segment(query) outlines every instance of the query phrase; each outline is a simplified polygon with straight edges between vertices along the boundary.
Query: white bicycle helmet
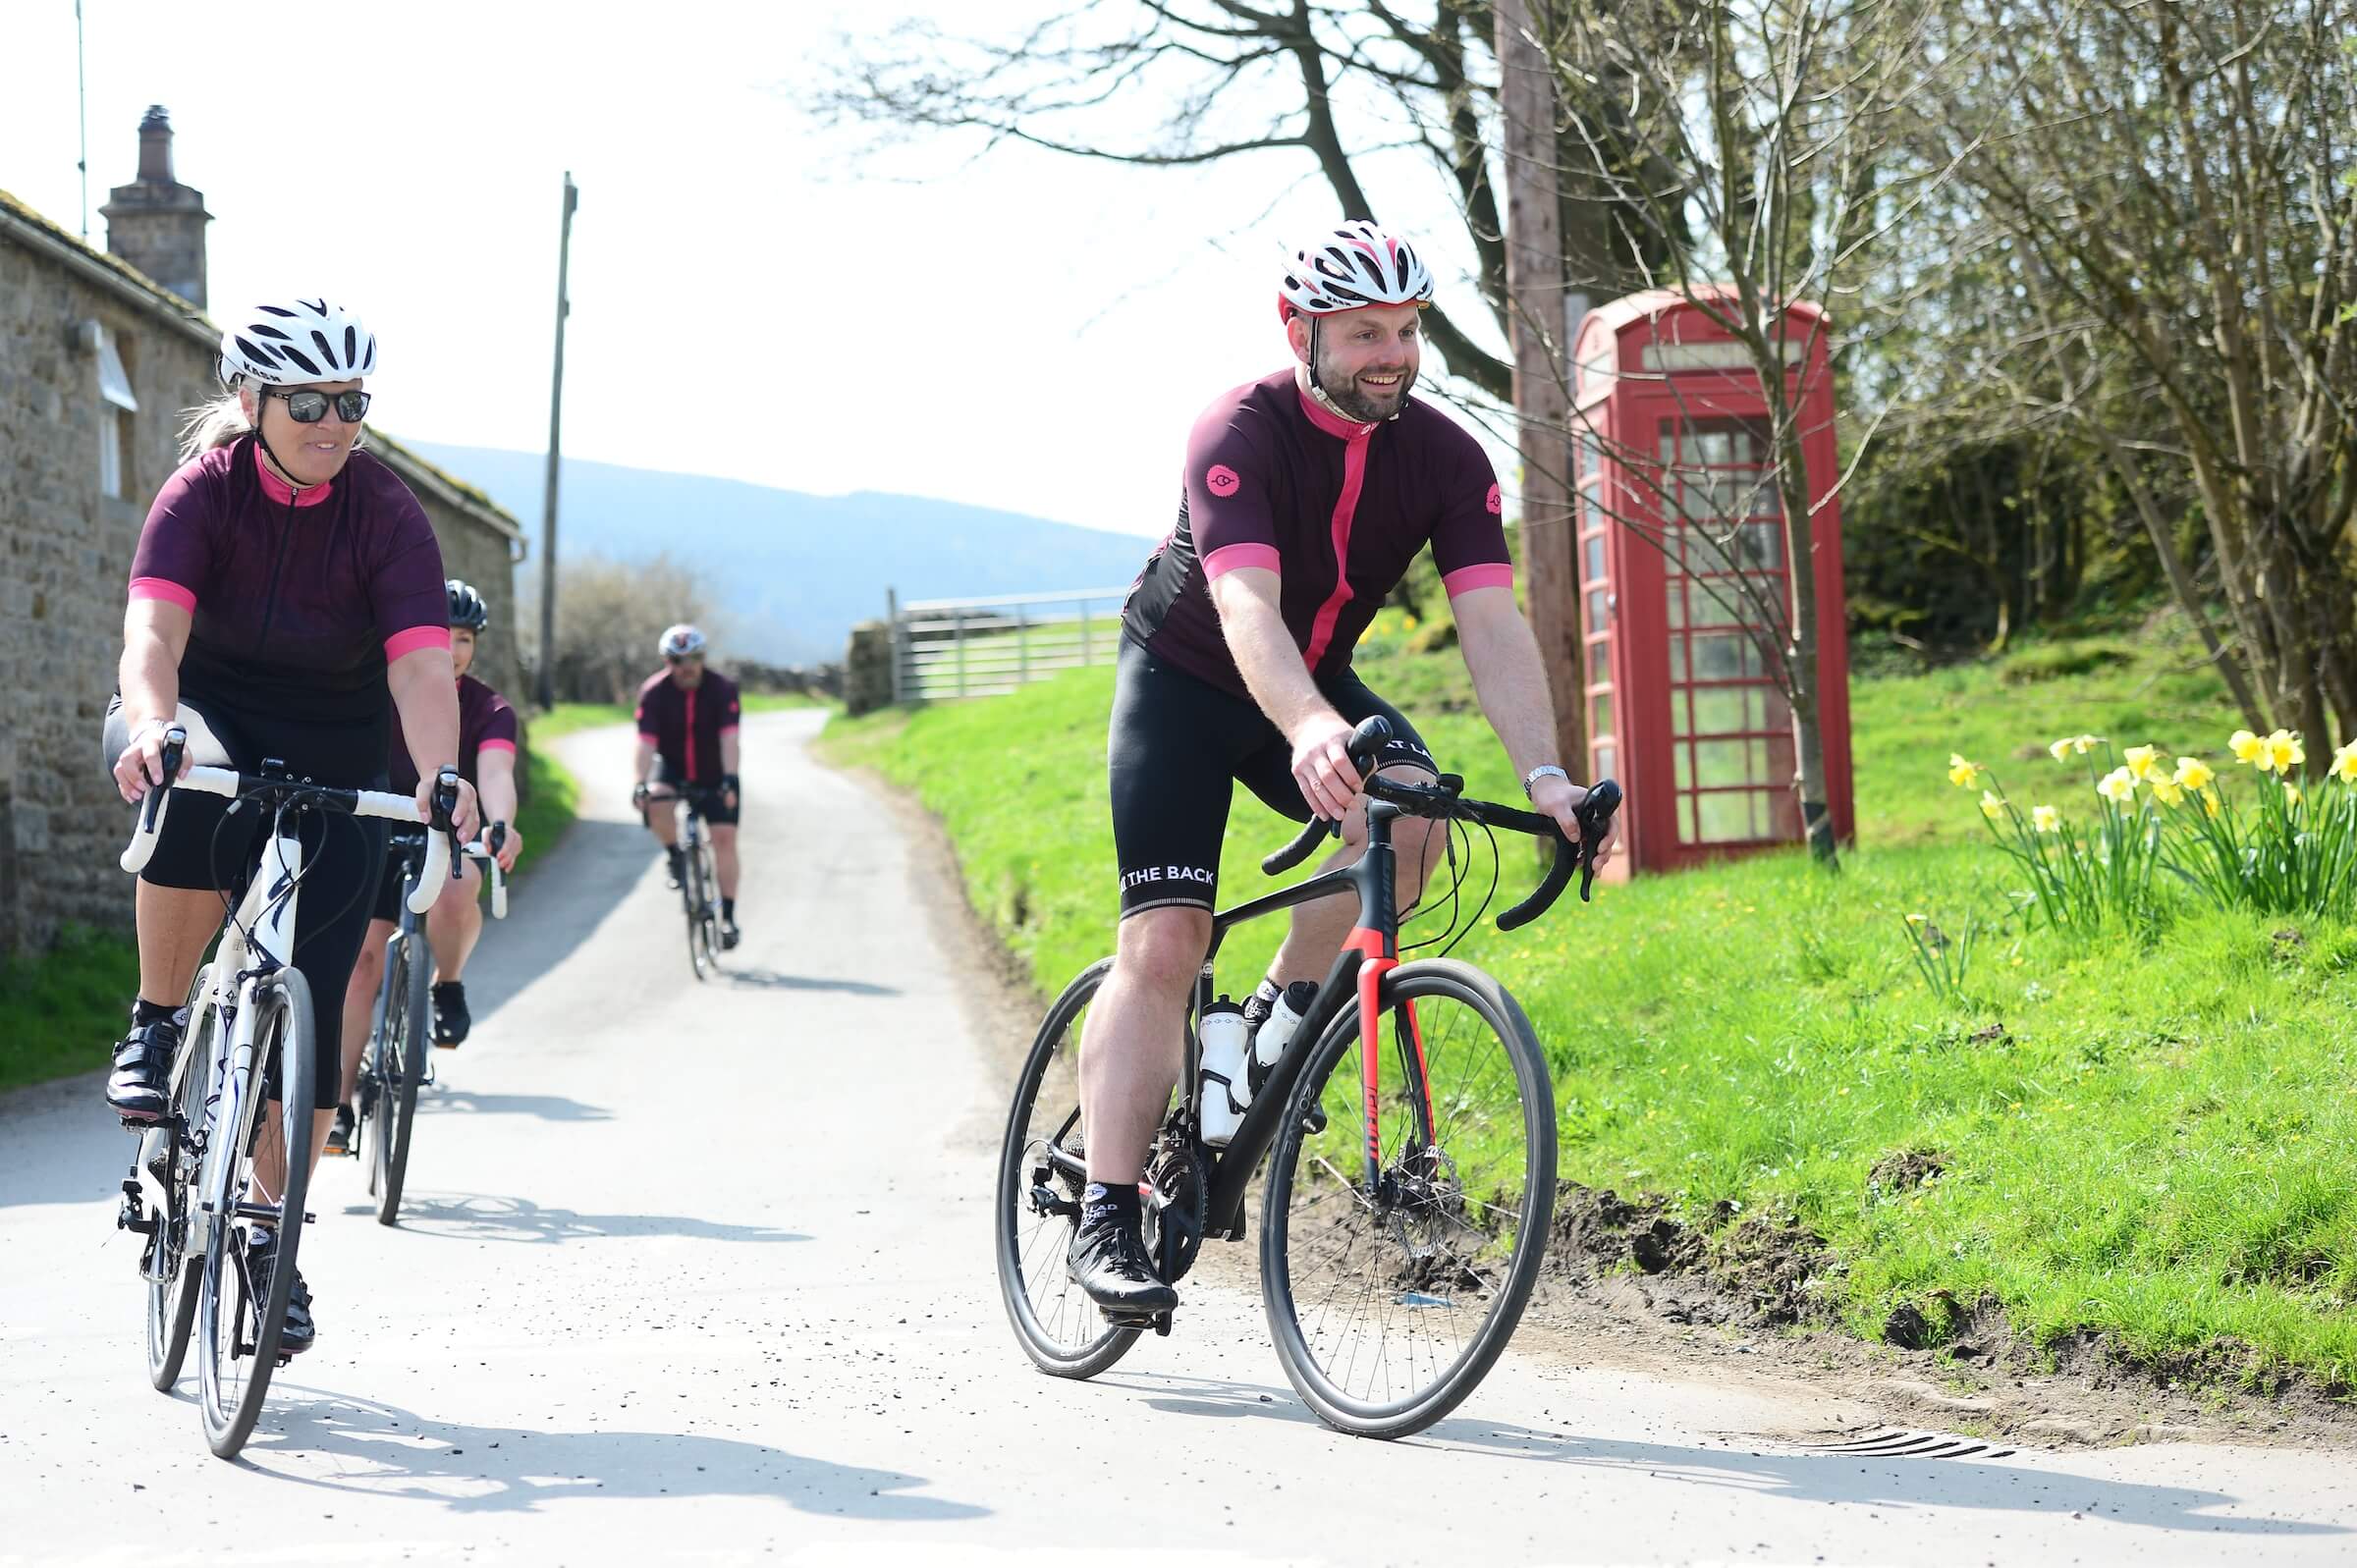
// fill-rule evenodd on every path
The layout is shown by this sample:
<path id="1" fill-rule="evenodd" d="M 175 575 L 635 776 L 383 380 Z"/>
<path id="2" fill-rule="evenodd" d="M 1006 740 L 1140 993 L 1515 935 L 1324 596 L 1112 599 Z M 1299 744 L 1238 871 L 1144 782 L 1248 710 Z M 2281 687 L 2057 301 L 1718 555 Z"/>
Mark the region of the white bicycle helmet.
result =
<path id="1" fill-rule="evenodd" d="M 1409 242 L 1365 220 L 1352 220 L 1290 252 L 1280 293 L 1281 318 L 1289 320 L 1294 313 L 1312 316 L 1333 314 L 1373 305 L 1428 304 L 1433 298 L 1435 282 Z"/>
<path id="2" fill-rule="evenodd" d="M 674 624 L 664 632 L 659 640 L 659 651 L 665 659 L 685 657 L 702 652 L 705 647 L 705 635 L 692 624 Z"/>
<path id="3" fill-rule="evenodd" d="M 222 332 L 219 367 L 221 379 L 232 387 L 244 380 L 273 386 L 343 381 L 363 377 L 376 371 L 376 338 L 354 313 L 323 299 L 298 299 L 291 304 L 263 303 L 242 313 Z"/>

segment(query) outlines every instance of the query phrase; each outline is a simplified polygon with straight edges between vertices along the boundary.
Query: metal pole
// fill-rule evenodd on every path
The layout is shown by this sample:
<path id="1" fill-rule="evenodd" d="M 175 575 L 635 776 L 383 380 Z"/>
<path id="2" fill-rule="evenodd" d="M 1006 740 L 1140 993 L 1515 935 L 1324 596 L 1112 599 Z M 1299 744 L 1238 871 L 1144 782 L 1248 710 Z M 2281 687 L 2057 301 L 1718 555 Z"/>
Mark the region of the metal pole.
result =
<path id="1" fill-rule="evenodd" d="M 897 589 L 887 586 L 887 601 L 888 647 L 891 663 L 892 701 L 896 707 L 904 704 L 905 700 L 903 661 L 904 655 L 902 622 L 897 600 Z"/>
<path id="2" fill-rule="evenodd" d="M 86 75 L 84 63 L 83 14 L 82 0 L 76 0 L 75 13 L 77 36 L 78 81 L 78 107 L 80 145 L 81 203 L 80 230 L 81 239 L 86 243 L 89 234 L 87 219 L 89 210 L 87 177 Z"/>
<path id="3" fill-rule="evenodd" d="M 571 223 L 577 204 L 577 191 L 568 170 L 564 176 L 555 341 L 549 436 L 545 477 L 539 669 L 536 683 L 536 700 L 543 710 L 554 705 L 553 668 L 555 663 L 561 414 L 566 321 L 569 314 L 568 281 Z"/>

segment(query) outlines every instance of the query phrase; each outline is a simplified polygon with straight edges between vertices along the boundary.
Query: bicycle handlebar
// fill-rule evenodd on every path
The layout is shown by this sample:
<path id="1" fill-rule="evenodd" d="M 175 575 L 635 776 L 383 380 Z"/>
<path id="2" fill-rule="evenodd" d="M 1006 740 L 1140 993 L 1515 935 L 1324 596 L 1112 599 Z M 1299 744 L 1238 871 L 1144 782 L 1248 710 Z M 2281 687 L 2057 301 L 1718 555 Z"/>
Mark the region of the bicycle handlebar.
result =
<path id="1" fill-rule="evenodd" d="M 1498 929 L 1510 932 L 1538 918 L 1561 896 L 1575 870 L 1581 873 L 1580 898 L 1591 900 L 1595 852 L 1624 797 L 1619 784 L 1609 778 L 1594 784 L 1574 813 L 1582 828 L 1575 844 L 1553 817 L 1505 804 L 1464 798 L 1453 781 L 1431 785 L 1407 784 L 1380 777 L 1372 771 L 1382 746 L 1392 735 L 1388 721 L 1377 715 L 1357 726 L 1347 746 L 1351 761 L 1362 776 L 1362 790 L 1372 798 L 1385 800 L 1409 815 L 1475 822 L 1555 842 L 1555 855 L 1547 875 L 1530 895 L 1497 917 Z M 1263 859 L 1263 872 L 1274 877 L 1300 864 L 1323 838 L 1340 832 L 1340 823 L 1314 817 L 1290 844 Z"/>
<path id="2" fill-rule="evenodd" d="M 503 870 L 496 857 L 507 841 L 507 823 L 494 823 L 484 836 L 462 846 L 464 856 L 483 863 L 491 880 L 491 904 L 493 918 L 504 920 L 507 914 L 507 896 Z"/>
<path id="3" fill-rule="evenodd" d="M 166 782 L 148 793 L 130 842 L 118 861 L 124 871 L 137 875 L 149 861 L 159 840 L 172 789 L 191 789 L 234 800 L 255 793 L 278 790 L 301 796 L 305 803 L 352 815 L 414 824 L 418 821 L 414 798 L 389 792 L 336 787 L 208 766 L 192 767 L 184 778 L 175 779 L 185 754 L 187 732 L 181 726 L 169 728 L 159 763 Z M 412 912 L 423 914 L 439 892 L 439 879 L 447 873 L 455 831 L 451 818 L 457 807 L 457 771 L 446 768 L 439 775 L 432 807 L 433 827 L 442 831 L 427 835 L 426 870 L 408 901 Z"/>

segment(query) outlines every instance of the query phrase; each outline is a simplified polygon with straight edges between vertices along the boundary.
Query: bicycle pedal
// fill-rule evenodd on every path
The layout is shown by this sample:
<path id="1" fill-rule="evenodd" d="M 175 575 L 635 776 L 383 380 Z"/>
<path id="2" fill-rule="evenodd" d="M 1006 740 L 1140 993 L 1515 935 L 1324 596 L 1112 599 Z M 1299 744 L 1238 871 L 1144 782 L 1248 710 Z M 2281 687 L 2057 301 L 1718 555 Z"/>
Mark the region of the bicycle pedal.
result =
<path id="1" fill-rule="evenodd" d="M 1167 1312 L 1154 1315 L 1151 1325 L 1158 1336 L 1166 1337 L 1171 1334 L 1173 1323 L 1173 1314 Z"/>

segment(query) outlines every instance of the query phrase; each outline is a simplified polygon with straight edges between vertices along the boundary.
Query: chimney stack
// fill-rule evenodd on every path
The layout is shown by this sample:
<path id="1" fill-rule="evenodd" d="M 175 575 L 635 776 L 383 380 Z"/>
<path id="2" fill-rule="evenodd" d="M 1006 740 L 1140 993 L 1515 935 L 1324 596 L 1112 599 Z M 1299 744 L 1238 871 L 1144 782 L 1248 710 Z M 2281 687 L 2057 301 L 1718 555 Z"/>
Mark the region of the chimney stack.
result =
<path id="1" fill-rule="evenodd" d="M 174 176 L 172 149 L 173 135 L 165 108 L 151 105 L 140 123 L 137 179 L 134 184 L 113 188 L 107 204 L 100 209 L 108 224 L 108 250 L 198 308 L 206 308 L 206 251 L 204 227 L 210 220 L 201 192 L 179 183 Z"/>

